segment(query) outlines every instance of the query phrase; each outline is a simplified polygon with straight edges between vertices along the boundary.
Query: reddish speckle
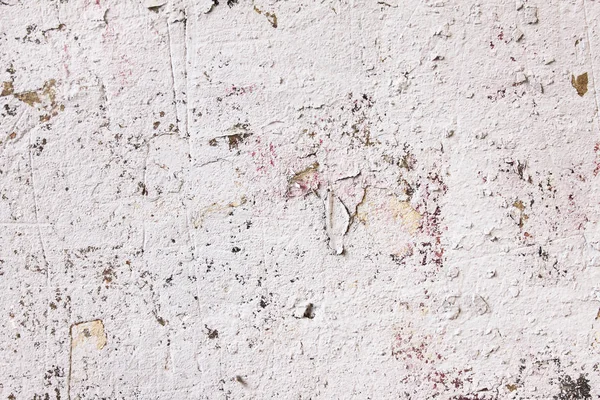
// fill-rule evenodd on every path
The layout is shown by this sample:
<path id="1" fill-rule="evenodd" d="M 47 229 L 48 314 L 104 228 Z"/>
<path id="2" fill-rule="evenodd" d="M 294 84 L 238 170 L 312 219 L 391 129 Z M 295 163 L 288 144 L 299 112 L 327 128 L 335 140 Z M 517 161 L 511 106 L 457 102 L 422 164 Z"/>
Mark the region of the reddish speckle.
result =
<path id="1" fill-rule="evenodd" d="M 597 142 L 594 147 L 594 151 L 596 152 L 596 160 L 594 161 L 595 167 L 593 172 L 594 176 L 597 176 L 600 171 L 600 161 L 598 158 L 600 155 L 600 142 Z"/>

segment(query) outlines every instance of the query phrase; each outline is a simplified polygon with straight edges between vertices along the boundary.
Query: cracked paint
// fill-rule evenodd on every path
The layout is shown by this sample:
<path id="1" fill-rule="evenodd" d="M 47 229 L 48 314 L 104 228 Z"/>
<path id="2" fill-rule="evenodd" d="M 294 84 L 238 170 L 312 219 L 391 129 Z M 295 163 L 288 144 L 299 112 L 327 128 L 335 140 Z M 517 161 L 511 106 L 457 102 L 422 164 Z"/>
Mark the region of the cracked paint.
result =
<path id="1" fill-rule="evenodd" d="M 496 2 L 441 0 L 298 2 L 275 0 L 56 0 L 43 2 L 0 0 L 0 399 L 320 399 L 583 400 L 600 398 L 600 202 L 600 130 L 596 78 L 600 72 L 600 4 L 595 1 L 500 0 Z"/>

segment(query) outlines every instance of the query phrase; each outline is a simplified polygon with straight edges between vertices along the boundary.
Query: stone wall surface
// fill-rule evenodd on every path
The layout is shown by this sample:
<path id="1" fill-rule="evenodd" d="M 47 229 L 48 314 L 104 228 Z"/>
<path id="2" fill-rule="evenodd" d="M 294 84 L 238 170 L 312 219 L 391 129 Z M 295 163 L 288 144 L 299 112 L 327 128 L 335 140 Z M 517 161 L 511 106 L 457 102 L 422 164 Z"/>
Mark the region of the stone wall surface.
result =
<path id="1" fill-rule="evenodd" d="M 541 399 L 600 399 L 600 127 L 596 76 L 600 78 L 600 0 L 0 0 L 0 400 L 142 399 L 437 399 L 460 400 Z"/>

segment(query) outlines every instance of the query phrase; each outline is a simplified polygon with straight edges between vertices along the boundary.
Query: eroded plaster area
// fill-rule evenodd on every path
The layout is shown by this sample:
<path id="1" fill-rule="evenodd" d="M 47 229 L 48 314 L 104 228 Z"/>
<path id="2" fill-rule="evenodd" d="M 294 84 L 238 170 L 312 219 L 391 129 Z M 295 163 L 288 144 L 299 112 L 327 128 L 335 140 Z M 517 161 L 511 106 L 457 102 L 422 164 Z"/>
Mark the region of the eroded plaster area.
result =
<path id="1" fill-rule="evenodd" d="M 461 400 L 534 399 L 580 400 L 600 398 L 600 130 L 596 76 L 600 76 L 600 2 L 592 0 L 385 0 L 50 0 L 44 1 L 0 0 L 0 399 L 438 399 Z"/>

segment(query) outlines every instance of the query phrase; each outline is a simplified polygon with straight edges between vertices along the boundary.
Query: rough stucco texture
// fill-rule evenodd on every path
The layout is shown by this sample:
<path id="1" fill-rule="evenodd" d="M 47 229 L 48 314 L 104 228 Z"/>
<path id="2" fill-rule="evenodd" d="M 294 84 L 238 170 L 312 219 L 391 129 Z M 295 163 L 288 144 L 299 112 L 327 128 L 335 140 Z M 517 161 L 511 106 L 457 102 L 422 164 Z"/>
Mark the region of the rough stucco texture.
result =
<path id="1" fill-rule="evenodd" d="M 600 399 L 600 138 L 597 85 L 600 74 L 600 2 L 592 0 L 336 0 L 44 0 L 0 0 L 0 399 L 451 399 L 458 400 L 537 399 Z"/>

